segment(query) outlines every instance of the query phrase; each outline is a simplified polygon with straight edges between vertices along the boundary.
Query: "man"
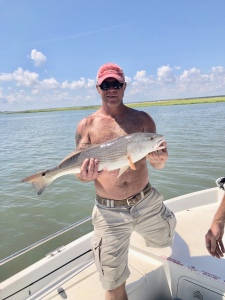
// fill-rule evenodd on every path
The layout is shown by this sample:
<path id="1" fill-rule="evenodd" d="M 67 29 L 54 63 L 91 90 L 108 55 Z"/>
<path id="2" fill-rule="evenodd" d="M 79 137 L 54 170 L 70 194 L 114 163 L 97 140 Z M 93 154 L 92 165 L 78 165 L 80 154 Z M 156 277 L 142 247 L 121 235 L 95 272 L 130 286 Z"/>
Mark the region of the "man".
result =
<path id="1" fill-rule="evenodd" d="M 130 236 L 134 229 L 144 237 L 148 246 L 155 247 L 165 247 L 171 245 L 176 221 L 174 215 L 164 206 L 161 194 L 149 185 L 146 158 L 155 169 L 163 169 L 168 158 L 166 143 L 164 143 L 165 148 L 161 150 L 148 154 L 147 157 L 135 163 L 136 170 L 127 169 L 118 179 L 117 176 L 119 170 L 110 171 L 104 170 L 98 172 L 98 162 L 94 157 L 84 161 L 78 178 L 82 181 L 94 181 L 96 193 L 96 204 L 93 211 L 93 215 L 94 235 L 92 239 L 92 244 L 96 265 L 99 272 L 103 287 L 106 291 L 106 299 L 127 300 L 125 288 L 126 281 L 129 276 L 129 272 L 127 260 Z M 81 149 L 89 145 L 99 144 L 118 137 L 137 132 L 147 132 L 156 133 L 156 127 L 154 121 L 147 113 L 132 109 L 124 105 L 123 100 L 124 92 L 126 88 L 125 76 L 122 70 L 118 65 L 112 63 L 108 63 L 100 67 L 97 76 L 97 83 L 96 88 L 102 99 L 102 105 L 100 109 L 86 118 L 80 121 L 77 128 L 76 135 L 76 141 L 77 149 Z"/>
<path id="2" fill-rule="evenodd" d="M 205 241 L 206 247 L 210 255 L 211 255 L 218 258 L 225 256 L 222 254 L 225 253 L 225 249 L 224 247 L 223 240 L 222 242 L 224 232 L 225 216 L 225 192 L 221 203 L 214 217 L 210 228 L 205 236 Z M 221 177 L 216 180 L 216 183 L 219 188 L 225 191 L 225 177 Z"/>

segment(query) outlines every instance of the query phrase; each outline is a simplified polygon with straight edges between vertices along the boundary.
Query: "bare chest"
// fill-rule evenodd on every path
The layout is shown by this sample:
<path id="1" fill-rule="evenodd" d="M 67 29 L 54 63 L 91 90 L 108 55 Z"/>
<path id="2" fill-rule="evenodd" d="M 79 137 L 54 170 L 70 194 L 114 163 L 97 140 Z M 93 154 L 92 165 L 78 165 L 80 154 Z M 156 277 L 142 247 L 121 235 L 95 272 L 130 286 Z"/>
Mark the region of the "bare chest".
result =
<path id="1" fill-rule="evenodd" d="M 139 122 L 136 121 L 131 118 L 127 119 L 129 120 L 124 120 L 119 118 L 115 119 L 116 118 L 103 118 L 105 119 L 97 120 L 93 122 L 92 126 L 89 130 L 89 137 L 92 145 L 93 144 L 99 144 L 112 139 L 129 134 L 136 132 L 143 131 L 143 125 Z"/>

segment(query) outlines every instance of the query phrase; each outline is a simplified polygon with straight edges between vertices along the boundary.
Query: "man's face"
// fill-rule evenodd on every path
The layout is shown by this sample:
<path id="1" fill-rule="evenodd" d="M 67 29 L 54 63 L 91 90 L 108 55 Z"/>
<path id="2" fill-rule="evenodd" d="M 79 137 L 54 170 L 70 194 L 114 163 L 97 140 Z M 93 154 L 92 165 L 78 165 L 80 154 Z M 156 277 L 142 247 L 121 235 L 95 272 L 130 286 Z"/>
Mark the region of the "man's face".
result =
<path id="1" fill-rule="evenodd" d="M 98 92 L 101 96 L 102 100 L 107 104 L 112 105 L 117 105 L 121 103 L 123 99 L 124 93 L 126 86 L 126 82 L 125 82 L 122 84 L 119 82 L 114 78 L 106 78 L 100 86 L 98 84 L 96 87 L 98 91 Z"/>

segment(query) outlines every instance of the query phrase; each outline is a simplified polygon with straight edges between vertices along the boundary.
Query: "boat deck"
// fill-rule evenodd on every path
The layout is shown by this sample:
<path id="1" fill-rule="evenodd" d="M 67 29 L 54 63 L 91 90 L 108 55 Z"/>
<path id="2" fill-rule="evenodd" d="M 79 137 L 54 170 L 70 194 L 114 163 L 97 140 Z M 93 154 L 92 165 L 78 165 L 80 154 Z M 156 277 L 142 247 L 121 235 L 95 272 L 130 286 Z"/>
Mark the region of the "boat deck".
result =
<path id="1" fill-rule="evenodd" d="M 72 271 L 68 277 L 63 279 L 59 278 L 60 284 L 50 283 L 49 286 L 53 285 L 50 290 L 48 286 L 48 291 L 40 291 L 35 295 L 29 299 L 43 299 L 48 300 L 52 299 L 57 300 L 62 300 L 65 296 L 69 299 L 74 299 L 78 300 L 85 299 L 90 299 L 95 300 L 104 299 L 104 291 L 101 286 L 98 273 L 96 269 L 93 260 L 82 271 L 79 275 L 74 276 Z M 131 274 L 127 282 L 127 292 L 129 295 L 129 299 L 137 299 L 136 295 L 141 292 L 143 295 L 143 287 L 145 286 L 145 297 L 140 300 L 149 299 L 149 293 L 153 294 L 150 289 L 148 290 L 146 289 L 148 280 L 149 281 L 150 279 L 153 284 L 158 284 L 159 280 L 163 280 L 164 273 L 164 269 L 161 263 L 148 257 L 143 255 L 131 249 L 129 256 L 129 266 Z M 169 292 L 169 287 L 163 286 L 167 293 Z M 157 275 L 158 276 L 154 276 L 154 270 Z"/>
<path id="2" fill-rule="evenodd" d="M 129 300 L 188 300 L 192 299 L 217 300 L 225 300 L 225 258 L 217 259 L 210 256 L 207 251 L 204 238 L 224 193 L 215 188 L 171 199 L 165 204 L 176 214 L 177 224 L 173 246 L 161 249 L 145 247 L 144 239 L 139 235 L 133 232 L 129 252 L 129 267 L 131 274 L 127 281 L 126 288 Z M 91 233 L 67 245 L 58 253 L 47 257 L 0 284 L 0 299 L 9 300 L 41 300 L 58 300 L 67 299 L 84 300 L 88 299 L 97 300 L 104 299 L 104 291 L 101 286 L 90 248 Z"/>
<path id="3" fill-rule="evenodd" d="M 130 300 L 169 300 L 177 298 L 184 300 L 191 300 L 194 294 L 190 295 L 190 284 L 193 289 L 193 293 L 201 291 L 202 296 L 205 289 L 213 284 L 210 299 L 208 295 L 209 291 L 202 299 L 213 300 L 225 299 L 225 264 L 225 259 L 217 259 L 210 256 L 205 247 L 204 236 L 211 223 L 214 214 L 219 206 L 219 202 L 215 202 L 202 206 L 193 207 L 176 213 L 177 221 L 176 233 L 173 246 L 168 248 L 160 249 L 146 247 L 143 238 L 139 235 L 135 233 L 132 235 L 129 256 L 129 266 L 131 274 L 127 281 L 126 289 Z M 46 292 L 41 291 L 29 299 L 61 300 L 66 295 L 68 299 L 74 299 L 78 300 L 89 299 L 95 300 L 104 299 L 104 292 L 99 281 L 98 273 L 92 260 L 89 263 L 81 273 L 74 276 L 73 271 L 63 280 L 56 281 L 52 283 L 52 288 Z M 186 296 L 185 287 L 188 283 L 188 291 Z M 195 226 L 191 226 L 194 222 Z M 196 299 L 201 299 L 196 296 Z"/>

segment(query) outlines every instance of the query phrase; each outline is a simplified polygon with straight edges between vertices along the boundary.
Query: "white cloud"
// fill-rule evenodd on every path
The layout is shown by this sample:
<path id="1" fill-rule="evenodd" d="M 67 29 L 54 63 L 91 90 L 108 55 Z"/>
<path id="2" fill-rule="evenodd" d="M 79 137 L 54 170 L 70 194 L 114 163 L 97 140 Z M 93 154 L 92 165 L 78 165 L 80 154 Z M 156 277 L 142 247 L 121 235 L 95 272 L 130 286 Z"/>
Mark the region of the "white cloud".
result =
<path id="1" fill-rule="evenodd" d="M 0 87 L 0 99 L 3 99 L 4 98 L 3 93 L 3 88 Z"/>
<path id="2" fill-rule="evenodd" d="M 74 90 L 72 89 L 80 89 L 86 87 L 93 87 L 95 86 L 94 82 L 96 81 L 88 79 L 88 80 L 87 84 L 86 81 L 84 77 L 81 77 L 80 80 L 74 81 L 73 80 L 70 84 L 67 80 L 62 83 L 62 88 Z"/>
<path id="3" fill-rule="evenodd" d="M 192 81 L 198 79 L 201 75 L 201 73 L 199 69 L 193 68 L 189 70 L 184 70 L 183 74 L 180 77 L 180 81 L 183 82 L 194 82 Z"/>
<path id="4" fill-rule="evenodd" d="M 146 71 L 144 70 L 140 70 L 142 71 L 137 71 L 132 81 L 130 77 L 127 81 L 129 83 L 127 89 L 127 91 L 125 95 L 126 98 L 133 97 L 137 95 L 139 95 L 137 96 L 143 95 L 151 90 L 153 85 L 154 85 L 154 78 L 152 75 L 148 76 Z"/>
<path id="5" fill-rule="evenodd" d="M 57 80 L 52 77 L 53 78 L 45 79 L 41 82 L 41 87 L 47 89 L 55 89 L 59 87 L 60 85 L 57 81 Z"/>
<path id="6" fill-rule="evenodd" d="M 35 49 L 34 48 L 31 52 L 30 58 L 34 61 L 34 65 L 37 67 L 38 67 L 44 63 L 47 59 L 45 55 Z"/>
<path id="7" fill-rule="evenodd" d="M 180 70 L 180 74 L 177 74 L 179 68 L 172 68 L 168 66 L 162 66 L 157 69 L 157 78 L 152 75 L 148 76 L 146 70 L 138 71 L 135 75 L 131 85 L 128 86 L 127 92 L 125 95 L 127 101 L 147 101 L 165 99 L 196 97 L 207 96 L 220 95 L 224 94 L 225 88 L 225 68 L 220 66 L 218 67 L 214 67 L 208 72 L 203 73 L 200 69 L 194 67 L 188 70 Z"/>
<path id="8" fill-rule="evenodd" d="M 143 83 L 148 84 L 153 82 L 154 81 L 150 78 L 152 77 L 147 76 L 147 72 L 143 70 L 139 71 L 137 71 L 136 75 L 134 77 L 134 83 Z"/>
<path id="9" fill-rule="evenodd" d="M 51 78 L 44 79 L 43 81 L 39 81 L 39 74 L 32 72 L 31 72 L 27 70 L 25 71 L 21 68 L 16 69 L 13 73 L 4 73 L 0 74 L 0 81 L 7 82 L 11 81 L 15 81 L 16 86 L 32 87 L 36 89 L 55 89 L 59 87 L 60 85 L 55 78 L 51 77 Z M 35 93 L 33 89 L 32 93 Z"/>
<path id="10" fill-rule="evenodd" d="M 213 67 L 212 70 L 211 74 L 212 78 L 212 80 L 218 83 L 219 84 L 224 86 L 225 82 L 225 68 L 221 66 L 217 66 L 219 67 Z"/>
<path id="11" fill-rule="evenodd" d="M 2 73 L 0 76 L 0 81 L 15 81 L 17 86 L 26 86 L 28 87 L 33 85 L 37 83 L 39 75 L 37 73 L 31 72 L 27 70 L 25 71 L 21 68 L 19 68 L 12 73 Z"/>
<path id="12" fill-rule="evenodd" d="M 87 79 L 87 82 L 86 87 L 88 88 L 92 88 L 96 86 L 96 81 L 92 79 Z"/>
<path id="13" fill-rule="evenodd" d="M 128 85 L 132 80 L 130 77 L 126 76 L 125 75 L 125 80 Z"/>
<path id="14" fill-rule="evenodd" d="M 163 66 L 157 69 L 158 80 L 163 83 L 173 83 L 177 80 L 176 79 L 173 73 L 173 69 L 169 67 L 169 65 L 165 66 Z"/>
<path id="15" fill-rule="evenodd" d="M 136 75 L 134 77 L 135 80 L 140 82 L 144 82 L 142 81 L 146 82 L 146 71 L 142 70 L 141 71 L 137 71 Z"/>
<path id="16" fill-rule="evenodd" d="M 215 73 L 220 73 L 224 75 L 225 73 L 225 68 L 221 66 L 216 66 L 218 67 L 212 67 L 212 72 Z"/>
<path id="17" fill-rule="evenodd" d="M 13 91 L 9 94 L 6 97 L 7 102 L 10 104 L 19 103 L 23 103 L 30 102 L 32 101 L 32 97 L 27 94 L 26 91 L 22 90 L 18 90 L 20 91 Z"/>
<path id="18" fill-rule="evenodd" d="M 37 95 L 39 91 L 37 90 L 39 89 L 32 89 L 31 92 L 32 95 Z"/>
<path id="19" fill-rule="evenodd" d="M 0 76 L 0 81 L 12 81 L 13 79 L 13 77 L 11 73 L 2 73 Z"/>
<path id="20" fill-rule="evenodd" d="M 195 96 L 204 96 L 213 95 L 224 94 L 225 88 L 225 70 L 224 68 L 219 66 L 220 67 L 213 67 L 210 72 L 206 73 L 208 74 L 203 74 L 200 69 L 194 68 L 193 68 L 189 70 L 184 70 L 184 71 L 180 76 L 178 80 L 178 85 L 182 91 L 185 91 L 190 94 L 195 94 Z"/>

